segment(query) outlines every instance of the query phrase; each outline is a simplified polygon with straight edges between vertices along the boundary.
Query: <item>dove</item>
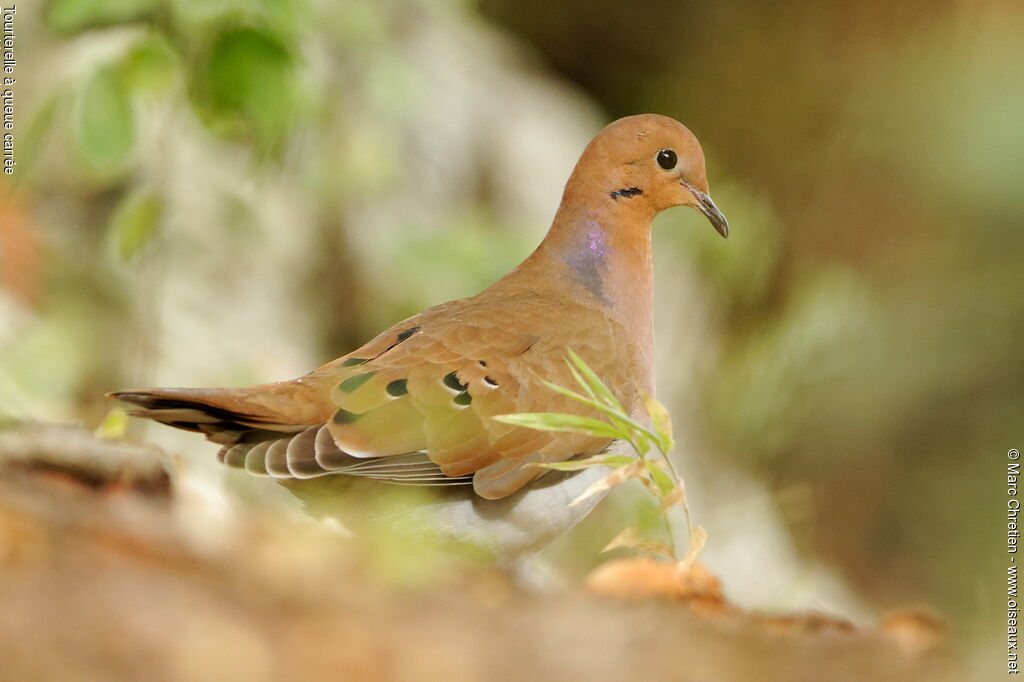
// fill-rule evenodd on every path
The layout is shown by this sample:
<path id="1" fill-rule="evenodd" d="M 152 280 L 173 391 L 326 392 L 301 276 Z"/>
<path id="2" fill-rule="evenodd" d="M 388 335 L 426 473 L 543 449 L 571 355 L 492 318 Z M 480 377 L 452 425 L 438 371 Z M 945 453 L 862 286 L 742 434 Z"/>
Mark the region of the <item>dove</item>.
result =
<path id="1" fill-rule="evenodd" d="M 644 420 L 643 397 L 654 393 L 653 268 L 651 226 L 656 214 L 669 207 L 689 206 L 703 213 L 723 238 L 728 236 L 728 222 L 709 195 L 703 148 L 683 124 L 663 115 L 647 114 L 619 118 L 602 129 L 584 149 L 568 180 L 553 222 L 539 246 L 515 269 L 478 294 L 437 305 L 393 325 L 357 349 L 295 380 L 240 388 L 159 388 L 119 391 L 107 395 L 134 405 L 131 415 L 199 433 L 220 446 L 218 457 L 227 466 L 281 482 L 311 507 L 349 500 L 358 508 L 384 495 L 387 486 L 416 486 L 436 492 L 409 502 L 426 514 L 439 537 L 483 546 L 498 556 L 518 556 L 534 552 L 579 522 L 601 498 L 597 494 L 582 504 L 569 504 L 606 472 L 597 467 L 575 472 L 552 471 L 536 465 L 619 451 L 622 443 L 581 433 L 542 431 L 497 421 L 491 417 L 513 413 L 540 412 L 595 416 L 588 407 L 543 385 L 543 380 L 569 387 L 574 380 L 565 360 L 570 349 L 581 357 L 635 418 Z"/>

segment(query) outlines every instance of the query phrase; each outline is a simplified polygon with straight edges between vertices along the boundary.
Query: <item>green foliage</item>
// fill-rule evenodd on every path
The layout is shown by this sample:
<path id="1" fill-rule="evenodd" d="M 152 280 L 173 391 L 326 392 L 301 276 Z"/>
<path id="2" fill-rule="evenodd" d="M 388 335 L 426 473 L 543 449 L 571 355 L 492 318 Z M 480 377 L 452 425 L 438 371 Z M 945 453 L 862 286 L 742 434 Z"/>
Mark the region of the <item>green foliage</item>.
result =
<path id="1" fill-rule="evenodd" d="M 882 425 L 894 417 L 883 412 L 878 394 L 858 391 L 867 372 L 885 371 L 886 349 L 893 347 L 893 340 L 886 336 L 891 324 L 864 283 L 852 273 L 837 269 L 822 272 L 803 283 L 785 311 L 738 340 L 731 353 L 721 359 L 718 381 L 711 389 L 706 402 L 711 418 L 738 453 L 772 462 L 775 467 L 793 466 L 801 468 L 824 465 L 819 452 L 808 451 L 803 461 L 794 454 L 794 446 L 819 428 L 852 439 L 863 429 L 863 419 Z M 840 450 L 831 451 L 829 465 L 835 466 Z M 861 417 L 857 420 L 848 420 L 849 413 Z M 896 383 L 890 380 L 890 390 L 896 390 Z M 849 456 L 860 457 L 859 452 L 849 452 Z"/>
<path id="2" fill-rule="evenodd" d="M 171 0 L 169 4 L 175 20 L 190 34 L 201 34 L 209 29 L 229 24 L 255 26 L 273 27 L 275 34 L 290 43 L 301 39 L 300 31 L 313 29 L 313 2 L 309 0 L 218 0 L 214 2 L 209 0 Z M 331 6 L 343 4 L 336 2 L 329 2 Z"/>
<path id="3" fill-rule="evenodd" d="M 667 211 L 658 217 L 654 230 L 657 253 L 659 244 L 682 251 L 707 284 L 707 291 L 718 299 L 718 303 L 740 308 L 750 308 L 763 303 L 771 290 L 780 264 L 781 250 L 779 235 L 784 234 L 784 227 L 768 198 L 757 196 L 752 187 L 723 182 L 714 182 L 712 192 L 717 202 L 726 209 L 731 224 L 739 227 L 731 232 L 728 240 L 709 238 L 711 230 L 705 217 L 695 211 Z"/>
<path id="4" fill-rule="evenodd" d="M 519 256 L 533 248 L 541 234 L 518 222 L 505 220 L 494 211 L 475 203 L 458 205 L 426 224 L 412 220 L 402 224 L 401 239 L 380 239 L 375 242 L 367 268 L 385 270 L 389 274 L 374 283 L 378 305 L 370 307 L 370 326 L 382 327 L 392 324 L 396 316 L 412 315 L 437 302 L 456 298 L 488 286 L 517 264 Z M 358 201 L 360 196 L 379 192 L 388 184 L 395 182 L 402 172 L 403 155 L 391 153 L 389 143 L 372 125 L 368 130 L 364 125 L 359 136 L 343 145 L 345 177 L 339 179 L 337 175 L 325 180 L 336 185 L 331 195 Z"/>
<path id="5" fill-rule="evenodd" d="M 136 129 L 133 107 L 126 84 L 120 72 L 109 66 L 99 69 L 88 82 L 81 94 L 77 111 L 74 140 L 79 159 L 95 176 L 106 177 L 116 175 L 124 169 L 134 148 L 136 137 Z"/>
<path id="6" fill-rule="evenodd" d="M 196 74 L 199 103 L 213 124 L 228 132 L 251 136 L 264 149 L 273 147 L 290 126 L 297 105 L 296 60 L 290 49 L 270 31 L 247 27 L 230 27 L 221 31 L 215 39 L 204 62 Z"/>
<path id="7" fill-rule="evenodd" d="M 13 429 L 21 425 L 21 421 L 4 413 L 1 409 L 0 412 L 0 432 Z"/>
<path id="8" fill-rule="evenodd" d="M 178 56 L 162 34 L 154 33 L 134 45 L 122 60 L 121 68 L 125 80 L 134 92 L 155 92 L 163 90 L 173 82 L 179 63 Z"/>
<path id="9" fill-rule="evenodd" d="M 963 11 L 923 4 L 866 7 L 861 21 L 846 21 L 848 2 L 764 9 L 750 1 L 700 22 L 672 21 L 693 11 L 677 3 L 621 21 L 621 3 L 586 3 L 557 12 L 526 12 L 516 3 L 382 3 L 335 0 L 44 0 L 18 20 L 33 36 L 17 48 L 33 87 L 18 91 L 16 200 L 31 209 L 28 231 L 2 238 L 46 245 L 37 268 L 29 247 L 23 268 L 0 264 L 3 280 L 21 271 L 34 302 L 23 308 L 17 289 L 0 291 L 0 413 L 94 420 L 106 413 L 101 389 L 117 387 L 141 360 L 133 349 L 161 341 L 135 319 L 154 293 L 122 286 L 115 265 L 152 247 L 159 209 L 125 181 L 129 174 L 162 192 L 178 216 L 190 209 L 182 181 L 198 160 L 231 170 L 240 186 L 259 179 L 301 194 L 295 221 L 322 220 L 324 263 L 309 271 L 310 293 L 295 305 L 332 331 L 322 347 L 339 351 L 424 306 L 477 291 L 508 270 L 535 244 L 543 224 L 522 224 L 489 206 L 491 177 L 466 185 L 444 211 L 411 211 L 381 239 L 365 234 L 378 224 L 363 218 L 408 183 L 422 183 L 434 163 L 410 165 L 408 135 L 428 116 L 441 134 L 478 130 L 470 158 L 488 158 L 497 142 L 484 126 L 557 135 L 568 113 L 547 99 L 490 103 L 464 74 L 441 79 L 417 59 L 462 61 L 466 50 L 502 46 L 509 72 L 527 70 L 538 93 L 555 82 L 583 87 L 582 107 L 597 97 L 608 117 L 648 110 L 675 116 L 692 128 L 705 146 L 712 195 L 733 224 L 729 241 L 718 239 L 699 212 L 676 208 L 660 215 L 654 228 L 659 342 L 686 338 L 700 344 L 699 371 L 660 364 L 659 385 L 671 392 L 685 375 L 691 420 L 708 443 L 706 468 L 728 477 L 731 466 L 764 479 L 768 487 L 814 489 L 805 517 L 787 519 L 799 545 L 822 556 L 876 596 L 913 585 L 960 623 L 994 622 L 979 613 L 999 607 L 993 591 L 963 589 L 964 572 L 943 555 L 990 557 L 998 546 L 997 530 L 982 519 L 992 482 L 984 466 L 997 444 L 1019 441 L 1024 365 L 1019 347 L 1024 315 L 1018 281 L 1024 246 L 1019 169 L 1024 127 L 1017 65 L 1022 62 L 1022 15 L 1002 0 Z M 226 253 L 265 236 L 252 234 L 276 194 L 236 194 L 211 187 L 194 203 L 218 205 L 211 242 Z M 514 35 L 493 31 L 477 14 L 499 5 L 561 78 L 518 61 Z M 664 522 L 653 502 L 623 522 L 651 536 Z M 172 249 L 146 255 L 172 277 L 187 277 Z M 238 44 L 270 51 L 269 67 L 250 68 Z M 442 123 L 423 101 L 457 102 L 460 115 Z M 614 459 L 549 464 L 550 469 L 628 465 L 620 456 Z M 592 417 L 630 431 L 616 411 L 601 403 Z M 243 384 L 267 379 L 265 367 L 232 369 Z M 212 357 L 222 345 L 198 338 L 186 352 Z M 291 164 L 278 170 L 257 164 L 269 148 Z M 664 492 L 674 479 L 656 466 L 650 478 Z M 935 533 L 962 525 L 990 528 L 988 533 Z M 266 73 L 286 85 L 283 98 L 266 85 Z M 249 296 L 276 304 L 254 281 Z"/>
<path id="10" fill-rule="evenodd" d="M 574 506 L 628 480 L 638 479 L 658 502 L 656 515 L 662 518 L 668 528 L 669 544 L 648 536 L 649 524 L 639 524 L 626 528 L 605 547 L 605 552 L 620 546 L 662 554 L 688 565 L 694 561 L 706 539 L 704 528 L 692 526 L 683 483 L 667 455 L 674 446 L 671 422 L 667 411 L 661 403 L 651 396 L 644 396 L 644 405 L 653 427 L 649 429 L 630 417 L 613 393 L 578 355 L 569 348 L 567 364 L 582 393 L 547 381 L 542 381 L 549 388 L 595 410 L 608 421 L 591 417 L 557 413 L 521 413 L 493 417 L 496 421 L 539 430 L 581 433 L 597 438 L 612 438 L 629 444 L 636 455 L 601 454 L 564 462 L 541 463 L 535 466 L 562 471 L 576 471 L 593 467 L 607 467 L 611 472 L 595 482 L 568 506 Z M 674 507 L 681 507 L 686 515 L 689 539 L 688 548 L 684 556 L 679 556 L 667 513 Z"/>
<path id="11" fill-rule="evenodd" d="M 19 138 L 18 142 L 20 150 L 19 174 L 14 177 L 15 182 L 21 181 L 23 177 L 28 176 L 38 160 L 42 146 L 51 133 L 58 111 L 60 103 L 68 99 L 63 96 L 54 92 L 40 103 L 32 113 L 26 130 Z"/>
<path id="12" fill-rule="evenodd" d="M 568 414 L 546 413 L 524 413 L 504 416 L 496 419 L 506 423 L 539 430 L 571 432 L 580 433 L 601 438 L 616 438 L 620 432 L 611 424 L 592 418 Z"/>
<path id="13" fill-rule="evenodd" d="M 112 250 L 116 257 L 123 261 L 131 260 L 150 240 L 157 230 L 163 211 L 163 202 L 157 194 L 149 190 L 139 190 L 126 196 L 114 212 L 108 227 L 108 239 Z"/>
<path id="14" fill-rule="evenodd" d="M 122 438 L 128 430 L 129 418 L 127 412 L 123 408 L 115 407 L 110 410 L 94 431 L 94 434 L 97 438 L 109 440 L 114 440 Z"/>
<path id="15" fill-rule="evenodd" d="M 45 20 L 55 30 L 67 33 L 77 32 L 91 27 L 129 21 L 141 17 L 161 4 L 161 0 L 54 0 L 48 4 L 45 14 Z"/>

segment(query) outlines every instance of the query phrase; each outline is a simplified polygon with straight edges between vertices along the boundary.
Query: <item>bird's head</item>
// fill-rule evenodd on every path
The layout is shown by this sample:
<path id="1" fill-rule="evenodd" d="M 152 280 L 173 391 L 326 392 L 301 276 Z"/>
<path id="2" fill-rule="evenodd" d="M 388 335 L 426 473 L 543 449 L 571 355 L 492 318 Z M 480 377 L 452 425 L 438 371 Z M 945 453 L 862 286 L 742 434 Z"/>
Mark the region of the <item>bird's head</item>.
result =
<path id="1" fill-rule="evenodd" d="M 592 141 L 584 152 L 574 173 L 588 185 L 599 187 L 618 208 L 632 207 L 651 215 L 673 206 L 690 206 L 704 214 L 723 237 L 729 236 L 727 220 L 709 196 L 703 151 L 697 139 L 685 126 L 669 117 L 653 114 L 643 114 L 622 118 L 606 126 Z"/>

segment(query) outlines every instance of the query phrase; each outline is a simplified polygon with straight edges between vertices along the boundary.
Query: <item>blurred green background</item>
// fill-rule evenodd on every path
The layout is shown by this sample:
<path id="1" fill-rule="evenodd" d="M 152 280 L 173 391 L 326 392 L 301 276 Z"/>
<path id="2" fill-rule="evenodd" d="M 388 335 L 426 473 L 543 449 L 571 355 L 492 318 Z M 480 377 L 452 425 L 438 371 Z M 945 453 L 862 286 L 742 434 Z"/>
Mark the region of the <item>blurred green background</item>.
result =
<path id="1" fill-rule="evenodd" d="M 713 197 L 731 221 L 731 238 L 725 243 L 693 211 L 669 211 L 655 223 L 659 392 L 672 411 L 695 512 L 711 533 L 706 558 L 732 595 L 757 606 L 807 605 L 868 614 L 915 602 L 931 604 L 951 620 L 957 647 L 989 661 L 1002 607 L 1005 451 L 1024 442 L 1024 301 L 1020 268 L 1024 258 L 1024 7 L 1015 0 L 867 2 L 654 1 L 630 8 L 619 2 L 231 0 L 56 0 L 19 7 L 17 19 L 16 175 L 0 180 L 0 420 L 70 419 L 95 426 L 109 409 L 102 392 L 131 385 L 231 385 L 290 378 L 347 351 L 384 326 L 434 303 L 474 293 L 515 265 L 541 238 L 578 152 L 604 122 L 652 110 L 688 124 L 705 146 Z M 549 554 L 571 573 L 584 571 L 613 529 L 597 530 L 629 505 L 613 503 Z M 212 447 L 164 429 L 144 435 L 199 462 L 212 460 Z"/>

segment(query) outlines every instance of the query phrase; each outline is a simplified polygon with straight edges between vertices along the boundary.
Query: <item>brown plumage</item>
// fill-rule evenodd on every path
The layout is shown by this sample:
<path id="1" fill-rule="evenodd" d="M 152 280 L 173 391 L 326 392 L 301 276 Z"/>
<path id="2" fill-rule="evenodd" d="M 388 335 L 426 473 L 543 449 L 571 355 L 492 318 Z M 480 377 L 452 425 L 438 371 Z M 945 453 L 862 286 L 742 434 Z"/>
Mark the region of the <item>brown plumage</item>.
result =
<path id="1" fill-rule="evenodd" d="M 297 380 L 237 389 L 154 389 L 123 391 L 111 395 L 141 407 L 132 414 L 201 433 L 223 446 L 219 455 L 227 464 L 285 480 L 342 474 L 397 483 L 464 486 L 473 495 L 490 500 L 509 497 L 544 473 L 527 463 L 559 461 L 606 450 L 609 440 L 568 433 L 542 432 L 500 423 L 489 417 L 514 412 L 586 413 L 583 406 L 542 386 L 541 378 L 568 386 L 573 382 L 564 361 L 569 348 L 580 354 L 629 410 L 639 410 L 641 394 L 653 392 L 652 263 L 650 226 L 655 214 L 670 206 L 689 205 L 703 212 L 725 237 L 727 222 L 709 198 L 702 149 L 690 131 L 672 119 L 654 114 L 622 118 L 603 129 L 584 151 L 567 184 L 558 212 L 544 241 L 521 265 L 480 294 L 434 307 L 394 325 L 363 346 Z"/>

